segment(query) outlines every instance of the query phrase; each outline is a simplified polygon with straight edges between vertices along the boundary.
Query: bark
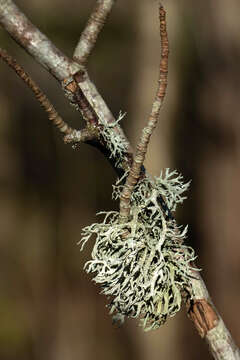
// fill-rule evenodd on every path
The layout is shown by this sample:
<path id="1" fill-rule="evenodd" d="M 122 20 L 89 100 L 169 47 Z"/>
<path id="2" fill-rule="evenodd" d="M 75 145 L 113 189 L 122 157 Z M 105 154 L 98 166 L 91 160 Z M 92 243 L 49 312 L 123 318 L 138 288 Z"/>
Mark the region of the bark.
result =
<path id="1" fill-rule="evenodd" d="M 73 86 L 74 91 L 70 101 L 81 107 L 75 95 L 80 91 L 87 102 L 87 106 L 95 113 L 96 119 L 103 118 L 110 123 L 115 121 L 109 109 L 94 85 L 89 78 L 86 69 L 69 59 L 64 55 L 30 22 L 14 4 L 11 0 L 0 0 L 0 21 L 2 25 L 11 36 L 59 81 L 61 81 L 64 89 L 71 83 L 78 86 Z M 193 273 L 192 288 L 193 286 L 192 301 L 187 304 L 189 314 L 201 337 L 205 338 L 215 359 L 240 359 L 240 354 L 221 318 L 215 309 L 212 303 L 203 281 L 198 273 Z M 126 167 L 131 166 L 132 152 L 128 141 L 126 140 L 128 145 L 127 154 L 129 159 Z M 122 130 L 119 126 L 115 126 L 116 134 L 120 134 L 124 137 Z"/>

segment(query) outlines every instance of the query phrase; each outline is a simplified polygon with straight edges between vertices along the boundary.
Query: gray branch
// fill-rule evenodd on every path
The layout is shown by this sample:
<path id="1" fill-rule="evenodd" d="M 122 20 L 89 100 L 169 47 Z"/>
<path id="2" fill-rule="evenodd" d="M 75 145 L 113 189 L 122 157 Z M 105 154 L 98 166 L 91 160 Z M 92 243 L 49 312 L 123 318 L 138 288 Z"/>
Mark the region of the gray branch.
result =
<path id="1" fill-rule="evenodd" d="M 109 15 L 115 2 L 115 0 L 97 0 L 97 4 L 90 17 L 85 28 L 81 34 L 80 38 L 75 50 L 73 58 L 80 64 L 85 64 L 96 43 L 98 36 L 104 25 L 108 15 Z"/>
<path id="2" fill-rule="evenodd" d="M 192 271 L 193 278 L 191 284 L 193 288 L 193 304 L 189 305 L 188 314 L 195 326 L 200 336 L 205 339 L 209 347 L 210 352 L 215 360 L 240 360 L 240 352 L 233 339 L 230 333 L 226 327 L 221 317 L 218 313 L 211 299 L 205 284 L 199 272 L 200 271 Z"/>
<path id="3" fill-rule="evenodd" d="M 16 42 L 22 46 L 32 57 L 44 67 L 55 77 L 59 80 L 62 80 L 67 77 L 73 72 L 79 71 L 80 66 L 68 58 L 58 49 L 53 45 L 45 35 L 41 33 L 37 27 L 33 25 L 14 3 L 10 0 L 0 0 L 0 23 Z"/>
<path id="4" fill-rule="evenodd" d="M 114 117 L 94 85 L 90 80 L 86 71 L 83 67 L 67 57 L 51 43 L 51 41 L 34 26 L 11 0 L 0 0 L 0 22 L 7 32 L 38 62 L 50 72 L 62 85 L 64 89 L 71 84 L 72 93 L 71 102 L 75 102 L 76 107 L 80 105 L 76 94 L 83 96 L 84 100 L 84 105 L 94 113 L 99 120 L 103 118 L 109 123 L 115 123 Z M 240 360 L 240 353 L 218 313 L 216 311 L 212 303 L 204 283 L 198 272 L 196 273 L 192 283 L 193 292 L 191 295 L 192 299 L 190 304 L 188 304 L 188 313 L 201 337 L 205 338 L 208 344 L 213 357 L 217 360 Z M 76 52 L 76 56 L 80 62 L 89 55 L 96 41 L 97 38 L 88 46 L 83 45 L 84 41 L 80 39 Z M 122 138 L 128 145 L 128 150 L 129 160 L 131 164 L 132 151 L 128 141 L 119 125 L 113 127 L 117 134 L 121 134 Z M 114 1 L 109 0 L 104 2 L 108 5 L 110 11 Z M 97 36 L 102 27 L 102 24 L 96 31 Z M 90 29 L 87 24 L 86 29 Z M 103 17 L 107 14 L 107 10 Z"/>
<path id="5" fill-rule="evenodd" d="M 30 21 L 14 3 L 12 0 L 0 0 L 0 23 L 3 27 L 17 43 L 27 51 L 33 58 L 53 75 L 61 84 L 64 90 L 67 84 L 72 81 L 75 81 L 74 77 L 75 77 L 78 85 L 86 100 L 97 116 L 100 119 L 104 118 L 107 123 L 115 123 L 116 120 L 109 109 L 93 83 L 91 81 L 85 68 L 66 56 L 37 28 Z M 121 134 L 124 139 L 125 136 L 120 126 L 116 125 L 113 129 L 117 135 Z M 132 158 L 132 151 L 129 142 L 127 141 L 128 147 L 127 151 L 129 160 Z M 82 112 L 80 107 L 76 99 L 74 101 L 71 97 L 70 101 L 75 103 L 76 107 Z M 65 90 L 65 95 L 69 95 L 68 94 Z"/>

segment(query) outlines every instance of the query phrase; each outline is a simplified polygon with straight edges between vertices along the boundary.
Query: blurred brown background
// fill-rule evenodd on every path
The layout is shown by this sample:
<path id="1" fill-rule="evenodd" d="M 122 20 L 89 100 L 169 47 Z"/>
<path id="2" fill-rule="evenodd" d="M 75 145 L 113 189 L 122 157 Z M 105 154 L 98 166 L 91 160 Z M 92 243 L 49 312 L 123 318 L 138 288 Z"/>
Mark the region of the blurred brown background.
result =
<path id="1" fill-rule="evenodd" d="M 211 359 L 204 342 L 200 339 L 186 315 L 184 309 L 159 330 L 145 334 L 133 320 L 128 320 L 120 330 L 113 327 L 105 305 L 106 300 L 82 269 L 84 261 L 90 257 L 91 245 L 81 254 L 76 244 L 80 239 L 82 227 L 96 221 L 95 212 L 118 207 L 111 199 L 111 186 L 116 177 L 108 162 L 93 148 L 83 144 L 77 151 L 63 144 L 57 132 L 51 128 L 46 116 L 28 89 L 5 64 L 0 63 L 0 300 L 0 360 L 30 359 L 59 360 L 103 360 Z M 176 167 L 192 184 L 188 200 L 177 215 L 178 221 L 189 225 L 189 242 L 199 254 L 198 264 L 214 301 L 236 342 L 240 345 L 239 311 L 240 293 L 240 257 L 239 226 L 240 196 L 239 186 L 240 172 L 240 131 L 239 126 L 240 96 L 240 3 L 236 0 L 203 0 L 197 3 L 186 0 L 165 0 L 168 17 L 170 52 L 169 87 L 159 126 L 152 139 L 146 165 L 149 172 L 157 176 L 163 167 Z M 135 145 L 149 112 L 156 87 L 159 59 L 158 5 L 156 0 L 124 0 L 118 1 L 90 60 L 89 73 L 115 115 L 121 110 L 128 111 L 122 125 L 131 141 Z M 70 56 L 95 1 L 33 0 L 15 1 L 33 22 Z M 81 127 L 82 119 L 68 104 L 55 80 L 37 64 L 1 29 L 0 44 L 18 60 L 40 85 L 64 118 L 75 127 Z"/>

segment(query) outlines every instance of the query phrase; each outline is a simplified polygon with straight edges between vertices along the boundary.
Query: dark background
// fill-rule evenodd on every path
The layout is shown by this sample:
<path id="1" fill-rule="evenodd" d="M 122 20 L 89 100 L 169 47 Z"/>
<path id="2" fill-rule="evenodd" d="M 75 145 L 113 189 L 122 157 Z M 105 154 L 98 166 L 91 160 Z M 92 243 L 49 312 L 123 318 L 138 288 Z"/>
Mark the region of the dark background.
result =
<path id="1" fill-rule="evenodd" d="M 117 204 L 111 200 L 111 187 L 116 177 L 110 165 L 97 150 L 83 144 L 76 150 L 64 144 L 29 90 L 4 63 L 0 63 L 0 307 L 0 359 L 7 360 L 23 359 L 68 360 L 105 360 L 210 359 L 207 348 L 186 316 L 184 307 L 178 315 L 157 331 L 144 333 L 135 320 L 128 320 L 120 330 L 113 327 L 106 306 L 106 300 L 82 269 L 84 262 L 90 257 L 91 243 L 82 254 L 76 244 L 81 239 L 81 228 L 96 221 L 96 212 L 116 208 Z M 189 243 L 195 248 L 199 258 L 197 262 L 214 302 L 236 341 L 240 345 L 239 311 L 240 293 L 239 279 L 240 275 L 239 217 L 240 203 L 239 179 L 240 141 L 239 121 L 240 107 L 240 42 L 239 1 L 205 0 L 200 2 L 165 0 L 168 19 L 170 51 L 169 86 L 166 100 L 158 128 L 151 142 L 145 166 L 152 175 L 158 175 L 163 167 L 177 168 L 187 180 L 193 179 L 187 199 L 177 216 L 179 223 L 189 224 Z M 160 49 L 157 0 L 123 0 L 118 1 L 90 59 L 88 72 L 116 117 L 120 110 L 128 112 L 123 122 L 124 130 L 134 146 L 150 110 L 157 82 Z M 15 1 L 31 20 L 61 49 L 70 57 L 95 1 L 57 0 L 26 1 Z M 0 45 L 9 51 L 40 85 L 63 117 L 73 126 L 77 128 L 83 125 L 80 115 L 71 108 L 55 80 L 26 54 L 2 29 L 0 35 Z"/>

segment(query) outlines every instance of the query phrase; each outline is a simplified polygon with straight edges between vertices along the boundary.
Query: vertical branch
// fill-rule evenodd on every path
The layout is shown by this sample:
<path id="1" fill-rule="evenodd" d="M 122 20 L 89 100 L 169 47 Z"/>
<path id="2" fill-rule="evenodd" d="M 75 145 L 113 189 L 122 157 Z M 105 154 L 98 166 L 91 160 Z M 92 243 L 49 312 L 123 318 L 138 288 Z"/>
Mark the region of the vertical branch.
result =
<path id="1" fill-rule="evenodd" d="M 75 61 L 84 66 L 90 54 L 94 47 L 97 40 L 98 36 L 104 25 L 107 17 L 109 14 L 116 0 L 97 0 L 97 4 L 90 17 L 88 21 L 86 26 L 81 35 L 78 43 L 74 52 L 74 56 L 73 57 Z"/>
<path id="2" fill-rule="evenodd" d="M 159 84 L 155 98 L 152 107 L 151 113 L 146 127 L 142 131 L 142 135 L 136 149 L 136 154 L 134 158 L 133 163 L 128 176 L 123 190 L 121 195 L 120 202 L 120 216 L 124 218 L 128 217 L 130 212 L 130 205 L 131 195 L 136 184 L 140 176 L 141 170 L 145 157 L 150 139 L 151 136 L 157 124 L 159 117 L 160 111 L 162 106 L 166 91 L 167 86 L 168 64 L 168 59 L 169 49 L 167 32 L 166 23 L 166 13 L 161 3 L 159 9 L 160 27 L 161 49 L 160 71 L 159 74 Z"/>

